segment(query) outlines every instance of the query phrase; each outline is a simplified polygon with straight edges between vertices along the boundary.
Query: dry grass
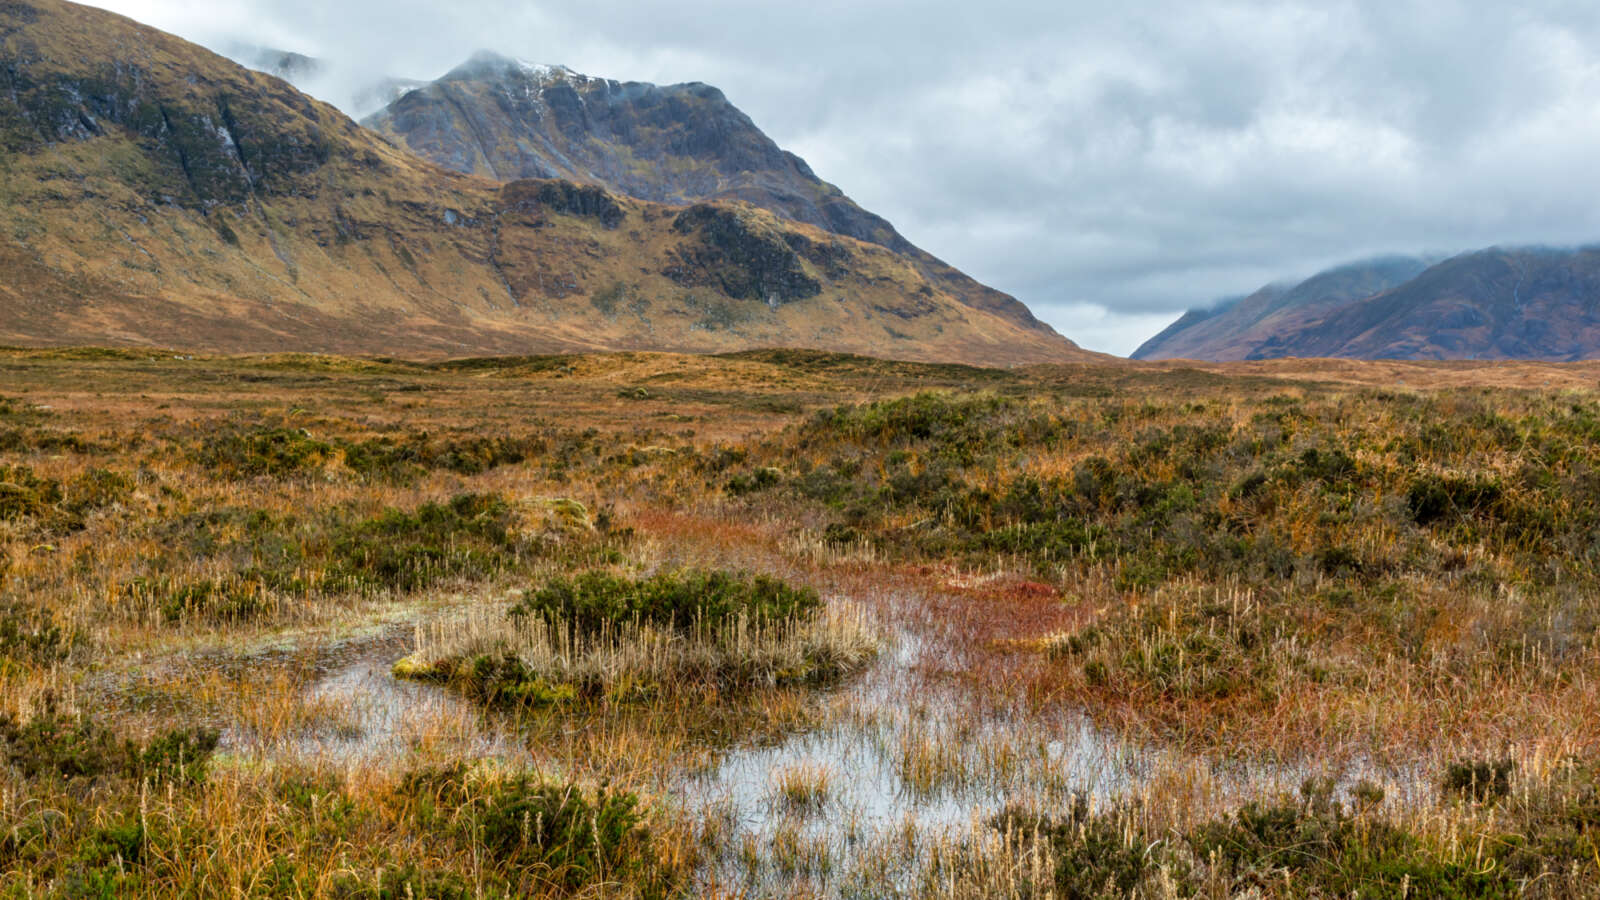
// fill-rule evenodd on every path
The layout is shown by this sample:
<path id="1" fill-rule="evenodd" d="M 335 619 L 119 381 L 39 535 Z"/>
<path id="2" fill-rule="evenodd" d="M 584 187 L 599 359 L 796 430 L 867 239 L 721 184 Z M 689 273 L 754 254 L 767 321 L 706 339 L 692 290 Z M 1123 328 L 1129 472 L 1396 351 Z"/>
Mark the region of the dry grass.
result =
<path id="1" fill-rule="evenodd" d="M 179 729 L 221 729 L 224 740 L 203 782 L 134 780 L 127 767 L 40 778 L 36 766 L 92 758 L 82 746 L 7 738 L 0 787 L 0 895 L 255 896 L 1095 896 L 1381 896 L 1385 890 L 1592 896 L 1598 728 L 1595 566 L 1579 527 L 1591 513 L 1595 398 L 1586 367 L 1550 368 L 1551 388 L 1520 389 L 1508 368 L 1430 367 L 1400 394 L 1306 378 L 1324 370 L 1286 366 L 1195 371 L 1145 366 L 991 372 L 802 354 L 751 354 L 728 360 L 650 355 L 425 365 L 304 358 L 174 360 L 149 354 L 1 353 L 0 460 L 20 512 L 0 515 L 0 714 L 19 724 L 80 720 L 148 750 Z M 528 588 L 595 568 L 630 574 L 697 569 L 760 573 L 830 598 L 818 616 L 665 626 L 621 620 L 579 635 L 556 619 L 507 617 Z M 489 838 L 499 810 L 541 808 L 544 785 L 570 796 L 635 798 L 624 837 L 650 871 L 583 870 L 549 862 L 559 839 Z M 452 673 L 514 658 L 521 681 L 579 701 L 480 708 L 446 686 L 396 684 L 384 673 L 405 656 Z M 1451 763 L 1512 764 L 1504 798 L 1442 790 Z M 927 389 L 953 392 L 925 428 L 871 401 Z M 216 456 L 217 435 L 277 435 L 270 464 L 249 455 Z M 1272 542 L 1274 556 L 1211 555 L 1219 534 Z M 1275 823 L 1319 841 L 1318 861 L 1285 855 Z M 819 692 L 803 674 L 821 659 L 853 675 Z M 770 750 L 778 762 L 738 782 L 728 763 Z M 1326 369 L 1359 382 L 1391 378 L 1387 368 Z M 1085 891 L 1062 867 L 1109 876 Z M 481 756 L 495 765 L 457 778 L 454 765 Z M 1321 775 L 1338 779 L 1333 794 L 1299 789 Z M 843 406 L 842 418 L 821 428 L 812 411 Z M 1433 486 L 1474 506 L 1433 505 Z"/>

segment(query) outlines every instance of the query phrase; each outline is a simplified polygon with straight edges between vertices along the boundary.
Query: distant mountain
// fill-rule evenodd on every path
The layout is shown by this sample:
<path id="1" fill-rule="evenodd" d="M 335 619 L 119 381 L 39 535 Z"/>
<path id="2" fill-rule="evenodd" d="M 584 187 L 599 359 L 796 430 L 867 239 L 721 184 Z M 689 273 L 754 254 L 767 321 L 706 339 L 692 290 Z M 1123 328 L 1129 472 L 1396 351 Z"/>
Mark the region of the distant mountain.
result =
<path id="1" fill-rule="evenodd" d="M 1420 258 L 1395 256 L 1377 258 L 1349 264 L 1318 274 L 1302 282 L 1269 285 L 1248 296 L 1221 301 L 1210 307 L 1193 310 L 1133 352 L 1134 359 L 1183 358 L 1213 360 L 1248 360 L 1262 342 L 1306 327 L 1333 309 L 1402 284 L 1425 270 L 1429 262 Z"/>
<path id="2" fill-rule="evenodd" d="M 1300 357 L 1378 359 L 1524 359 L 1560 361 L 1600 358 L 1600 249 L 1559 250 L 1494 248 L 1435 262 L 1403 257 L 1374 260 L 1333 269 L 1298 285 L 1269 287 L 1248 298 L 1190 313 L 1137 350 L 1134 358 L 1230 360 Z"/>
<path id="3" fill-rule="evenodd" d="M 360 114 L 367 114 L 381 109 L 409 91 L 425 86 L 427 82 L 393 76 L 349 71 L 335 63 L 295 52 L 237 41 L 223 43 L 218 52 L 245 67 L 281 78 L 303 91 L 339 104 Z"/>
<path id="4" fill-rule="evenodd" d="M 886 220 L 860 207 L 836 187 L 820 179 L 801 158 L 783 150 L 715 87 L 697 83 L 663 86 L 590 77 L 559 66 L 534 65 L 482 51 L 435 82 L 407 92 L 363 123 L 422 157 L 456 171 L 506 181 L 528 178 L 559 178 L 597 186 L 638 199 L 667 204 L 739 201 L 829 232 L 882 246 L 904 257 L 933 282 L 972 307 L 1000 315 L 1029 330 L 1047 330 L 1018 300 L 981 284 L 912 245 Z"/>
<path id="5" fill-rule="evenodd" d="M 321 60 L 299 53 L 236 41 L 227 44 L 221 50 L 222 54 L 248 68 L 267 73 L 295 84 L 315 78 L 325 73 L 326 65 Z"/>
<path id="6" fill-rule="evenodd" d="M 136 344 L 231 351 L 296 350 L 421 356 L 615 349 L 716 351 L 768 346 L 803 346 L 902 358 L 999 364 L 1086 358 L 1088 354 L 1049 330 L 975 308 L 899 253 L 732 202 L 669 207 L 562 180 L 493 181 L 440 168 L 398 147 L 282 81 L 115 14 L 58 0 L 8 0 L 0 5 L 0 267 L 0 344 Z"/>

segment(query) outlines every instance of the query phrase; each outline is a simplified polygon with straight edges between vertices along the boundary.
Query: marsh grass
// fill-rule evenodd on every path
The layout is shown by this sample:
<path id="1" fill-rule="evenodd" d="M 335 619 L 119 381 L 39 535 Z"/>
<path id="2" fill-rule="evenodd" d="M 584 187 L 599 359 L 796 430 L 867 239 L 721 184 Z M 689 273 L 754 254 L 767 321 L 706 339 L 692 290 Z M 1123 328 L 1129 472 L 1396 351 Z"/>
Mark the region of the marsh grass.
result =
<path id="1" fill-rule="evenodd" d="M 766 687 L 827 684 L 862 668 L 875 654 L 876 643 L 861 612 L 839 604 L 770 619 L 760 604 L 737 608 L 693 608 L 653 618 L 637 612 L 632 618 L 599 618 L 563 605 L 535 614 L 523 602 L 511 614 L 480 612 L 455 621 L 418 629 L 415 653 L 395 665 L 399 676 L 452 683 L 489 702 L 539 706 L 585 701 L 639 702 L 674 693 L 735 693 Z"/>
<path id="2" fill-rule="evenodd" d="M 1395 391 L 1390 366 L 1283 364 L 1210 371 L 1104 365 L 993 372 L 774 350 L 715 359 L 630 354 L 425 363 L 298 357 L 172 360 L 170 352 L 0 351 L 8 381 L 0 409 L 0 712 L 8 758 L 0 774 L 0 896 L 401 897 L 868 896 L 1019 897 L 1595 896 L 1600 683 L 1600 415 L 1591 368 L 1400 366 L 1413 388 Z M 971 829 L 917 818 L 877 821 L 856 773 L 817 753 L 800 756 L 819 768 L 758 778 L 755 803 L 793 810 L 762 832 L 730 798 L 678 808 L 685 773 L 714 778 L 729 755 L 835 729 L 853 737 L 911 813 L 949 803 L 981 814 Z M 397 621 L 416 626 L 412 674 L 447 680 L 501 706 L 462 703 L 393 727 L 359 707 L 360 685 L 328 690 L 340 663 L 292 651 Z M 881 632 L 903 638 L 847 690 L 813 691 L 865 667 Z M 392 729 L 382 754 L 342 756 L 358 731 Z M 1085 755 L 1069 752 L 1086 716 Z"/>

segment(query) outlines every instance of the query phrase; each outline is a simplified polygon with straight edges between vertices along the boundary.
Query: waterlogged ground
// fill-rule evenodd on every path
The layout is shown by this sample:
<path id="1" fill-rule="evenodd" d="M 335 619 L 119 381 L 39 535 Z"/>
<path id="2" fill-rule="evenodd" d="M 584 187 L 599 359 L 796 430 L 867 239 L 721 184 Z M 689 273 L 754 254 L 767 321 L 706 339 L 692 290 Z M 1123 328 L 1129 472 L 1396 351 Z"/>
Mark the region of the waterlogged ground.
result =
<path id="1" fill-rule="evenodd" d="M 1226 809 L 1254 798 L 1297 792 L 1308 778 L 1330 778 L 1344 796 L 1360 784 L 1377 784 L 1400 805 L 1422 802 L 1435 791 L 1436 761 L 1420 759 L 1401 770 L 1358 761 L 1335 767 L 1321 761 L 1284 762 L 1188 753 L 1112 735 L 1079 708 L 1032 709 L 952 676 L 971 664 L 1003 665 L 969 656 L 994 654 L 928 625 L 937 606 L 915 591 L 902 588 L 870 599 L 839 595 L 829 602 L 870 607 L 881 650 L 872 666 L 843 686 L 813 695 L 816 717 L 805 726 L 756 738 L 718 738 L 696 748 L 688 763 L 663 767 L 649 783 L 669 815 L 697 823 L 714 845 L 693 872 L 694 891 L 733 896 L 885 896 L 926 893 L 928 872 L 941 856 L 993 836 L 995 819 L 1008 808 L 1043 810 L 1067 807 L 1080 797 L 1105 806 L 1131 795 L 1180 792 L 1194 808 Z M 485 708 L 447 686 L 397 678 L 392 666 L 412 652 L 417 625 L 401 623 L 296 657 L 281 652 L 257 664 L 305 669 L 298 703 L 323 715 L 304 725 L 263 734 L 236 723 L 223 732 L 220 749 L 226 762 L 350 768 L 403 767 L 420 757 L 450 756 L 512 768 L 560 766 L 559 760 L 541 758 L 535 733 L 518 714 Z"/>
<path id="2" fill-rule="evenodd" d="M 1593 367 L 1263 366 L 1209 371 L 1135 365 L 1004 372 L 776 352 L 719 359 L 639 355 L 417 364 L 301 358 L 171 360 L 170 354 L 0 352 L 0 896 L 207 897 L 1225 897 L 1597 896 L 1600 869 L 1600 410 Z M 533 608 L 554 623 L 541 644 L 525 621 Z M 786 627 L 750 626 L 779 608 Z M 857 659 L 863 627 L 876 652 Z"/>

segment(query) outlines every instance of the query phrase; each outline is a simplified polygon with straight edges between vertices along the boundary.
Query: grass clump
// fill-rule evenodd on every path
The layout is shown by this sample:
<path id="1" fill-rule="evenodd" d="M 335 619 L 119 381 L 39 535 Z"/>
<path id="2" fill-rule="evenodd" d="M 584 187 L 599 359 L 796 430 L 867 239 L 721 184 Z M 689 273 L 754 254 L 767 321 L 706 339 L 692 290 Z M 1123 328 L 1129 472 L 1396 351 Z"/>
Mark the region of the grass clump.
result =
<path id="1" fill-rule="evenodd" d="M 1514 763 L 1509 760 L 1468 760 L 1450 763 L 1446 768 L 1442 781 L 1442 788 L 1447 797 L 1456 797 L 1480 803 L 1492 802 L 1507 797 L 1511 791 L 1511 776 L 1514 770 Z"/>
<path id="2" fill-rule="evenodd" d="M 410 814 L 418 828 L 478 848 L 495 864 L 542 888 L 573 892 L 605 884 L 630 884 L 644 896 L 666 896 L 677 876 L 655 856 L 656 840 L 647 825 L 636 794 L 612 789 L 607 783 L 589 791 L 573 783 L 555 783 L 527 773 L 507 775 L 471 769 L 461 762 L 449 766 L 411 771 L 403 779 L 397 794 L 409 801 Z"/>
<path id="3" fill-rule="evenodd" d="M 226 431 L 207 437 L 195 452 L 195 461 L 207 470 L 223 478 L 242 478 L 263 476 L 278 478 L 320 470 L 332 461 L 335 448 L 330 443 L 313 438 L 307 431 L 282 427 L 237 431 Z"/>
<path id="4" fill-rule="evenodd" d="M 598 572 L 554 580 L 526 594 L 504 617 L 468 619 L 424 634 L 415 654 L 395 666 L 398 675 L 452 682 L 486 700 L 539 705 L 579 699 L 638 700 L 685 690 L 745 690 L 765 686 L 827 683 L 858 669 L 871 657 L 875 647 L 858 615 L 828 610 L 815 592 L 763 576 L 692 570 L 631 579 Z"/>
<path id="5" fill-rule="evenodd" d="M 1365 782 L 1352 788 L 1350 802 L 1340 801 L 1332 779 L 1309 778 L 1298 792 L 1246 803 L 1232 814 L 1176 829 L 1161 829 L 1149 810 L 1120 800 L 1098 809 L 1080 795 L 1059 815 L 1011 807 L 989 823 L 1007 837 L 1006 848 L 1045 860 L 1053 895 L 1068 898 L 1121 898 L 1151 896 L 1376 897 L 1499 898 L 1592 896 L 1596 836 L 1600 831 L 1600 798 L 1593 766 L 1572 763 L 1486 821 L 1461 821 L 1442 833 L 1418 829 L 1418 823 L 1393 819 L 1381 808 L 1383 791 Z M 1489 765 L 1491 779 L 1501 770 Z"/>
<path id="6" fill-rule="evenodd" d="M 826 806 L 831 794 L 832 773 L 825 767 L 812 763 L 801 763 L 781 769 L 774 778 L 773 790 L 774 796 L 783 809 L 789 812 L 804 815 L 818 812 Z"/>
<path id="7" fill-rule="evenodd" d="M 225 508 L 179 518 L 157 529 L 183 556 L 153 560 L 149 571 L 127 582 L 123 591 L 168 623 L 191 621 L 231 624 L 258 619 L 295 602 L 319 597 L 414 592 L 450 579 L 486 577 L 513 570 L 535 559 L 566 555 L 576 562 L 609 558 L 614 533 L 596 526 L 585 507 L 573 501 L 512 501 L 497 493 L 468 493 L 406 509 L 391 507 L 366 516 L 338 507 L 305 519 L 258 510 Z M 211 573 L 196 577 L 182 566 L 196 556 L 216 561 Z"/>
<path id="8" fill-rule="evenodd" d="M 90 468 L 65 481 L 41 476 L 28 466 L 0 464 L 0 521 L 26 521 L 42 532 L 61 534 L 82 531 L 91 513 L 126 501 L 132 495 L 134 483 L 127 475 L 100 468 Z"/>
<path id="9" fill-rule="evenodd" d="M 143 744 L 120 737 L 87 717 L 66 715 L 49 710 L 23 723 L 10 716 L 0 717 L 0 740 L 7 762 L 26 778 L 91 779 L 116 776 L 135 782 L 145 781 L 196 784 L 204 781 L 209 760 L 219 741 L 219 732 L 206 729 L 179 729 L 158 734 Z"/>
<path id="10" fill-rule="evenodd" d="M 990 821 L 991 827 L 1007 836 L 1009 845 L 1042 850 L 1052 864 L 1048 875 L 1054 889 L 1051 895 L 1070 900 L 1142 896 L 1147 892 L 1157 895 L 1157 880 L 1164 866 L 1168 883 L 1187 881 L 1180 866 L 1174 879 L 1174 856 L 1162 841 L 1150 839 L 1134 806 L 1115 805 L 1103 810 L 1094 810 L 1086 797 L 1077 795 L 1063 814 L 1046 816 L 1013 805 Z"/>
<path id="11" fill-rule="evenodd" d="M 632 623 L 686 634 L 704 626 L 720 627 L 740 618 L 756 622 L 778 622 L 811 615 L 823 605 L 819 595 L 809 588 L 796 588 L 774 577 L 717 571 L 690 570 L 660 574 L 643 579 L 631 579 L 596 571 L 569 578 L 557 578 L 528 593 L 509 611 L 512 619 L 533 618 L 566 625 L 575 638 L 593 638 L 619 624 Z"/>
<path id="12" fill-rule="evenodd" d="M 226 429 L 203 437 L 190 456 L 215 477 L 233 480 L 263 477 L 281 479 L 340 473 L 362 479 L 390 483 L 408 483 L 431 471 L 446 471 L 465 476 L 477 475 L 502 466 L 522 463 L 547 451 L 547 443 L 543 438 L 503 435 L 437 439 L 423 432 L 399 437 L 374 437 L 361 440 L 313 437 L 308 430 L 283 426 Z"/>

